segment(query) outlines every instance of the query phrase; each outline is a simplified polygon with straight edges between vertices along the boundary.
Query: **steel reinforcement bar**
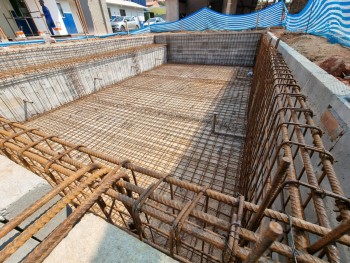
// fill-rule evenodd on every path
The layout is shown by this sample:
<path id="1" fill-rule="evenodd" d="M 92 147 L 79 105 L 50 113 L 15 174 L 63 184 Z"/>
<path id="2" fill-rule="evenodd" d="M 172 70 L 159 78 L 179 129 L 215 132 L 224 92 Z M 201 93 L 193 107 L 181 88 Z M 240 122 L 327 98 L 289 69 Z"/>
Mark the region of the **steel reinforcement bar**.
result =
<path id="1" fill-rule="evenodd" d="M 257 254 L 261 262 L 292 260 L 302 262 L 338 262 L 337 244 L 350 245 L 350 236 L 346 234 L 349 222 L 346 218 L 348 204 L 332 169 L 332 156 L 323 148 L 321 139 L 316 136 L 320 130 L 313 124 L 298 88 L 283 60 L 264 39 L 261 44 L 253 85 L 249 113 L 249 128 L 242 168 L 242 185 L 247 192 L 245 196 L 235 197 L 221 193 L 193 183 L 183 181 L 172 176 L 145 169 L 128 161 L 97 152 L 81 145 L 76 145 L 15 122 L 0 118 L 0 152 L 44 178 L 53 186 L 53 190 L 0 229 L 0 239 L 58 194 L 62 198 L 0 251 L 0 261 L 4 261 L 53 218 L 61 210 L 68 204 L 74 209 L 73 213 L 27 257 L 26 262 L 40 262 L 49 254 L 85 213 L 92 212 L 176 259 L 185 262 L 229 262 L 238 259 L 249 262 L 257 260 Z M 336 199 L 344 222 L 332 230 L 328 223 L 328 216 L 323 212 L 322 197 Z M 322 175 L 332 181 L 332 193 L 315 184 L 313 166 L 306 155 L 321 161 L 324 169 Z M 231 212 L 231 218 L 221 217 L 210 207 L 220 202 Z M 305 219 L 305 202 L 315 209 L 318 222 Z M 305 145 L 302 141 L 305 131 L 312 131 L 311 135 L 318 145 Z M 311 197 L 302 199 L 301 186 L 310 191 Z M 182 191 L 192 198 L 183 203 Z M 304 115 L 307 124 L 294 121 Z M 284 230 L 282 236 L 278 225 L 270 226 L 276 220 Z M 318 241 L 310 245 L 309 238 L 317 236 Z M 282 207 L 276 207 L 277 196 L 282 202 Z M 326 248 L 325 253 L 313 254 L 321 248 Z M 265 236 L 274 229 L 274 236 Z M 302 161 L 297 161 L 296 156 L 300 156 Z M 175 193 L 175 187 L 181 190 Z"/>
<path id="2" fill-rule="evenodd" d="M 6 259 L 47 223 L 56 214 L 68 204 L 75 208 L 74 220 L 69 217 L 58 230 L 48 237 L 48 241 L 40 245 L 27 259 L 43 261 L 43 251 L 51 251 L 72 226 L 88 211 L 92 212 L 104 218 L 109 222 L 123 228 L 148 243 L 182 261 L 220 262 L 223 258 L 227 262 L 236 257 L 246 259 L 249 255 L 249 248 L 239 246 L 239 242 L 245 241 L 253 245 L 258 241 L 263 243 L 256 233 L 240 226 L 243 211 L 259 212 L 259 206 L 246 202 L 241 198 L 234 198 L 191 183 L 181 181 L 168 175 L 161 175 L 115 158 L 104 158 L 103 154 L 97 153 L 84 147 L 67 143 L 60 143 L 58 138 L 47 135 L 39 131 L 26 128 L 22 125 L 1 119 L 2 128 L 0 131 L 2 152 L 12 159 L 42 176 L 54 186 L 53 190 L 3 227 L 0 231 L 0 237 L 3 237 L 58 193 L 62 194 L 62 200 L 44 214 L 1 251 L 1 260 Z M 190 201 L 186 205 L 171 194 L 166 195 L 157 191 L 161 184 L 166 184 L 171 190 L 174 185 L 193 192 L 195 202 Z M 231 221 L 227 221 L 212 215 L 208 209 L 210 202 L 225 202 L 233 208 Z M 272 252 L 288 258 L 293 258 L 295 251 L 287 245 L 275 241 L 269 248 Z M 294 227 L 303 226 L 307 230 L 323 235 L 332 231 L 301 220 L 292 219 Z M 122 176 L 115 178 L 115 183 L 113 187 L 104 184 L 105 180 L 115 166 L 123 167 Z M 301 262 L 323 262 L 323 260 L 299 250 L 296 258 Z M 281 222 L 286 221 L 287 216 L 283 214 L 266 208 L 264 215 Z M 155 179 L 155 183 L 141 187 L 139 183 L 143 176 L 150 176 Z M 200 198 L 205 200 L 206 206 L 204 211 L 196 207 Z M 195 239 L 195 243 L 202 242 L 204 246 L 194 246 L 194 241 L 182 236 L 185 233 Z M 173 231 L 169 233 L 166 226 L 158 227 L 157 221 L 172 227 Z M 345 243 L 350 244 L 348 235 L 340 238 Z M 171 238 L 176 241 L 172 243 L 173 249 L 168 244 Z"/>
<path id="3" fill-rule="evenodd" d="M 328 228 L 338 219 L 327 211 L 325 199 L 329 199 L 328 203 L 334 203 L 338 210 L 342 221 L 341 226 L 335 231 L 340 235 L 349 230 L 349 201 L 344 194 L 339 181 L 334 171 L 333 164 L 334 159 L 331 153 L 325 149 L 321 138 L 322 130 L 314 124 L 312 117 L 313 113 L 306 103 L 306 97 L 301 93 L 301 89 L 297 84 L 282 57 L 265 37 L 262 41 L 257 61 L 248 110 L 248 132 L 243 157 L 243 165 L 241 171 L 241 188 L 244 192 L 246 201 L 265 204 L 266 208 L 273 207 L 293 217 L 311 222 L 317 222 L 320 226 Z M 330 262 L 340 262 L 339 250 L 334 242 L 336 234 L 332 233 L 332 238 L 323 238 L 316 243 L 324 245 L 313 245 L 312 236 L 302 229 L 293 227 L 292 239 L 286 234 L 292 229 L 285 227 L 284 243 L 295 242 L 296 248 L 315 253 L 322 248 L 321 257 L 325 254 Z M 244 219 L 249 230 L 255 231 L 258 225 L 254 224 L 263 218 L 247 212 Z M 290 162 L 287 172 L 283 175 L 276 173 L 283 159 L 287 157 Z M 326 191 L 328 182 L 332 191 Z"/>

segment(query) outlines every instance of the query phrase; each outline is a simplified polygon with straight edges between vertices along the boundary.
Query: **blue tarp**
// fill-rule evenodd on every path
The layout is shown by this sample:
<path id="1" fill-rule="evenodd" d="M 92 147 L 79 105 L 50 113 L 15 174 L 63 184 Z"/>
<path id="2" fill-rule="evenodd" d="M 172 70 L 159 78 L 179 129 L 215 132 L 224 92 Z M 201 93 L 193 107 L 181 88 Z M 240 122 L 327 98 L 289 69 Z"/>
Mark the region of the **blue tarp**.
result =
<path id="1" fill-rule="evenodd" d="M 350 0 L 309 0 L 305 8 L 298 14 L 294 15 L 287 13 L 284 23 L 288 32 L 302 32 L 325 37 L 332 43 L 339 43 L 350 48 Z"/>
<path id="2" fill-rule="evenodd" d="M 243 15 L 225 15 L 214 11 L 208 8 L 203 8 L 189 16 L 177 21 L 159 24 L 155 24 L 138 30 L 130 31 L 130 35 L 135 35 L 147 33 L 153 33 L 179 31 L 230 30 L 240 30 L 253 29 L 257 27 L 262 28 L 284 25 L 289 32 L 303 32 L 325 37 L 332 43 L 338 43 L 350 47 L 350 0 L 310 0 L 305 8 L 298 14 L 293 15 L 288 13 L 283 1 L 281 1 L 257 12 Z M 34 40 L 32 41 L 10 42 L 0 43 L 0 46 L 39 43 L 43 43 L 43 40 Z M 104 38 L 119 35 L 127 35 L 126 31 L 100 36 L 92 36 L 92 38 Z M 78 40 L 87 38 L 83 37 L 70 38 L 57 40 L 58 42 L 70 40 Z M 282 14 L 285 10 L 284 20 L 282 21 Z"/>
<path id="3" fill-rule="evenodd" d="M 203 8 L 189 16 L 177 21 L 173 22 L 151 25 L 149 30 L 152 32 L 164 32 L 179 31 L 183 30 L 188 31 L 220 30 L 243 30 L 257 28 L 255 27 L 263 28 L 282 25 L 282 11 L 284 7 L 283 2 L 279 2 L 267 8 L 254 13 L 239 15 L 227 15 L 216 12 L 208 8 Z"/>

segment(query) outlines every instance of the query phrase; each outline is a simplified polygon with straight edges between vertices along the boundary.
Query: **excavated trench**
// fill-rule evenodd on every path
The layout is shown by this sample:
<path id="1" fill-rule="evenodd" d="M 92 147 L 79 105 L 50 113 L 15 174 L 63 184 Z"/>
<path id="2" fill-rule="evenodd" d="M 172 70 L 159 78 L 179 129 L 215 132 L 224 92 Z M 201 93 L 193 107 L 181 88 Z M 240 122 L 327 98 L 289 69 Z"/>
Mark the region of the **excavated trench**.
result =
<path id="1" fill-rule="evenodd" d="M 94 57 L 89 58 L 92 43 L 68 46 L 65 52 L 46 64 L 56 65 L 50 70 L 43 66 L 38 53 L 29 60 L 30 72 L 26 75 L 7 61 L 7 69 L 2 75 L 3 97 L 2 113 L 0 135 L 3 154 L 37 173 L 54 186 L 63 184 L 82 169 L 87 169 L 61 190 L 62 197 L 76 192 L 69 203 L 77 212 L 75 220 L 66 223 L 73 226 L 88 210 L 180 261 L 203 262 L 226 262 L 244 260 L 255 263 L 255 257 L 266 260 L 295 260 L 302 262 L 338 262 L 350 242 L 350 237 L 334 227 L 335 217 L 341 215 L 344 225 L 348 219 L 348 204 L 333 168 L 334 157 L 323 146 L 321 130 L 313 123 L 312 114 L 305 101 L 305 97 L 282 57 L 260 32 L 247 33 L 169 34 L 130 39 L 125 49 L 125 40 L 95 42 Z M 28 258 L 32 260 L 44 259 L 40 251 L 51 251 L 56 247 L 52 243 L 43 241 Z M 52 234 L 54 240 L 61 240 L 65 234 L 66 225 Z M 330 213 L 327 200 L 335 201 L 338 214 Z M 55 48 L 44 48 L 42 52 L 53 55 Z M 95 177 L 90 184 L 84 185 L 84 180 Z M 24 125 L 6 120 L 22 121 L 28 119 Z M 10 255 L 10 248 L 5 248 L 4 255 Z M 331 237 L 324 235 L 332 230 Z M 276 220 L 282 227 L 274 225 Z"/>

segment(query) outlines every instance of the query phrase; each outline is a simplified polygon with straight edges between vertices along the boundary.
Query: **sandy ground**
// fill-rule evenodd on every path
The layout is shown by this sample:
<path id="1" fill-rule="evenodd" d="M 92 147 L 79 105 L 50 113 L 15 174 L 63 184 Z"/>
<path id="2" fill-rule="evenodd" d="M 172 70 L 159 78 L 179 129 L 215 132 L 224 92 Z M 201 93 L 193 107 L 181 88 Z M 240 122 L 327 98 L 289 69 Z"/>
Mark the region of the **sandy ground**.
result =
<path id="1" fill-rule="evenodd" d="M 343 60 L 345 64 L 347 69 L 350 70 L 350 48 L 345 47 L 338 44 L 333 44 L 329 43 L 327 39 L 319 37 L 313 35 L 309 35 L 297 33 L 287 33 L 283 30 L 279 29 L 272 30 L 272 32 L 282 40 L 309 59 L 311 61 L 318 65 L 330 58 L 334 58 L 338 59 Z"/>
<path id="2" fill-rule="evenodd" d="M 321 63 L 330 57 L 338 58 L 344 60 L 345 64 L 350 68 L 350 48 L 343 47 L 339 44 L 331 44 L 324 38 L 311 35 L 298 34 L 294 34 L 288 33 L 290 34 L 283 34 L 281 37 L 282 40 L 304 55 L 311 61 L 317 64 Z"/>

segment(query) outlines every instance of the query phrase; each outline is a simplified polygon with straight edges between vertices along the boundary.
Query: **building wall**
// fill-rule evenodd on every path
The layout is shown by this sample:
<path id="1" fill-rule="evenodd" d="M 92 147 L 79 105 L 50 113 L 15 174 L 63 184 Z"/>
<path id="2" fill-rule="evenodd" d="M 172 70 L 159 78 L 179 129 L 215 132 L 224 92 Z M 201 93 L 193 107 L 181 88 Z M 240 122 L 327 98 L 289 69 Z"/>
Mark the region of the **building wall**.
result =
<path id="1" fill-rule="evenodd" d="M 136 17 L 144 16 L 144 12 L 143 9 L 129 7 L 117 5 L 109 4 L 107 2 L 107 7 L 110 8 L 112 18 L 114 18 L 121 15 L 120 13 L 120 9 L 124 9 L 126 13 L 126 16 L 138 16 Z"/>
<path id="2" fill-rule="evenodd" d="M 73 15 L 70 8 L 69 2 L 66 0 L 61 0 L 56 2 L 61 5 L 62 10 L 64 15 L 63 20 L 68 33 L 71 34 L 79 33 L 78 32 L 73 16 Z"/>
<path id="3" fill-rule="evenodd" d="M 146 0 L 132 0 L 130 1 L 141 5 L 146 6 Z"/>
<path id="4" fill-rule="evenodd" d="M 75 0 L 68 0 L 71 12 L 72 12 L 73 17 L 75 24 L 77 28 L 78 33 L 84 33 L 84 31 L 79 17 L 77 7 L 74 1 Z"/>
<path id="5" fill-rule="evenodd" d="M 100 1 L 92 0 L 87 0 L 88 8 L 91 15 L 91 21 L 93 25 L 93 30 L 95 35 L 99 35 L 108 34 L 112 33 L 112 29 L 110 23 L 109 18 L 106 1 L 104 0 L 98 0 Z M 82 6 L 86 1 L 86 0 L 81 2 Z M 85 9 L 86 11 L 86 6 Z M 91 33 L 93 32 L 88 32 Z"/>
<path id="6" fill-rule="evenodd" d="M 66 35 L 64 34 L 68 34 L 62 17 L 57 7 L 56 0 L 45 0 L 44 2 L 46 7 L 48 8 L 51 14 L 53 20 L 56 26 L 60 26 L 62 29 L 61 34 Z M 33 17 L 39 17 L 38 12 L 36 11 L 40 11 L 40 14 L 44 14 L 42 12 L 42 8 L 38 2 L 39 1 L 33 0 L 25 0 L 26 3 L 30 12 L 37 12 L 32 14 Z M 36 25 L 38 30 L 48 32 L 48 28 L 47 27 L 46 22 L 44 22 L 45 18 L 41 17 L 42 18 L 34 18 L 34 21 Z"/>
<path id="7" fill-rule="evenodd" d="M 94 28 L 94 24 L 92 18 L 91 11 L 90 13 L 89 5 L 87 0 L 83 1 L 80 1 L 80 2 L 82 9 L 83 14 L 87 25 L 87 29 L 89 34 L 94 34 L 95 29 Z"/>
<path id="8" fill-rule="evenodd" d="M 57 3 L 60 3 L 64 14 L 64 16 L 63 20 L 65 24 L 67 30 L 69 34 L 83 33 L 83 31 L 78 14 L 76 13 L 78 12 L 75 4 L 73 0 L 57 0 Z"/>
<path id="9" fill-rule="evenodd" d="M 13 9 L 9 1 L 7 0 L 1 0 L 0 3 L 0 23 L 1 27 L 6 35 L 11 38 L 15 37 L 14 31 L 12 30 L 17 31 L 19 30 L 14 20 L 8 20 L 8 23 L 4 16 L 5 15 L 6 17 L 10 17 L 9 11 Z M 9 24 L 10 22 L 10 26 Z"/>

